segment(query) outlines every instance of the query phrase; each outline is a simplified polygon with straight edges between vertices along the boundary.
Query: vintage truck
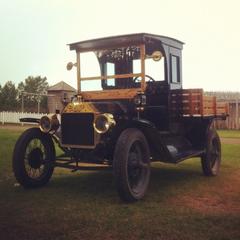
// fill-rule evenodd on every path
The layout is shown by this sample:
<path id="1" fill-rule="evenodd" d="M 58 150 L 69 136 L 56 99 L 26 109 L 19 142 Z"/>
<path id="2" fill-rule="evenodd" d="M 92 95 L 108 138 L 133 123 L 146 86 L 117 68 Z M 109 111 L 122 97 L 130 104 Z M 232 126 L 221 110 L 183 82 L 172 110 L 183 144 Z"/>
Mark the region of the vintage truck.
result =
<path id="1" fill-rule="evenodd" d="M 200 158 L 204 175 L 209 176 L 218 175 L 221 161 L 221 145 L 219 137 L 212 124 L 215 119 L 226 119 L 228 112 L 227 105 L 223 103 L 217 103 L 216 98 L 204 96 L 203 89 L 182 89 L 182 51 L 183 45 L 181 41 L 168 37 L 144 33 L 140 33 L 83 41 L 70 44 L 70 50 L 76 51 L 76 63 L 68 63 L 66 69 L 70 70 L 76 66 L 78 92 L 60 113 L 46 115 L 39 119 L 23 118 L 21 122 L 30 122 L 38 124 L 39 126 L 28 129 L 22 134 L 16 143 L 13 155 L 13 171 L 18 182 L 26 188 L 40 187 L 46 184 L 52 176 L 55 167 L 62 167 L 74 170 L 91 169 L 89 165 L 84 168 L 83 163 L 103 165 L 113 169 L 117 189 L 121 199 L 128 202 L 139 200 L 145 195 L 150 179 L 150 162 L 157 161 L 176 164 L 186 159 L 196 157 Z M 90 67 L 91 72 L 93 61 L 83 63 L 82 55 L 86 57 L 86 53 L 94 57 L 98 67 L 93 72 L 98 72 L 97 76 L 84 76 L 84 65 Z M 65 153 L 56 157 L 54 141 Z"/>

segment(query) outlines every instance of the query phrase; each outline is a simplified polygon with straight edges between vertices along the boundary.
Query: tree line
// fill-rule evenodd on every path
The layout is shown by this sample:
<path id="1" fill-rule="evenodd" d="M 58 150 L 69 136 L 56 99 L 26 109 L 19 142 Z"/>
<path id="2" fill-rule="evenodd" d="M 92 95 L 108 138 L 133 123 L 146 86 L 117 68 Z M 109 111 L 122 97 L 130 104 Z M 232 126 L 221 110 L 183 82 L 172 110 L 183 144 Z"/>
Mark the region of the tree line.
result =
<path id="1" fill-rule="evenodd" d="M 15 85 L 12 81 L 8 81 L 2 87 L 0 84 L 0 111 L 20 111 L 24 110 L 26 112 L 36 112 L 40 109 L 40 112 L 47 112 L 47 90 L 49 86 L 46 77 L 36 76 L 38 77 L 29 76 L 23 81 L 19 83 L 17 87 Z"/>

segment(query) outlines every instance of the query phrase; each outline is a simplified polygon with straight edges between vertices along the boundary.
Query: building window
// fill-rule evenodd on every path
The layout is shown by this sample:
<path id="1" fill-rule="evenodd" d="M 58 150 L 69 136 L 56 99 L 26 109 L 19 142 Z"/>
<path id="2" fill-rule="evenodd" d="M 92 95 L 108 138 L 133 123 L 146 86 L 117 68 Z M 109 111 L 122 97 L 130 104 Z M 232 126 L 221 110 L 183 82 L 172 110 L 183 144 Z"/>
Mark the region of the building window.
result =
<path id="1" fill-rule="evenodd" d="M 180 81 L 180 68 L 179 57 L 177 56 L 172 55 L 171 58 L 171 82 L 174 83 L 179 83 Z"/>
<path id="2" fill-rule="evenodd" d="M 66 92 L 64 92 L 63 95 L 63 99 L 67 99 L 67 97 L 68 97 Z"/>

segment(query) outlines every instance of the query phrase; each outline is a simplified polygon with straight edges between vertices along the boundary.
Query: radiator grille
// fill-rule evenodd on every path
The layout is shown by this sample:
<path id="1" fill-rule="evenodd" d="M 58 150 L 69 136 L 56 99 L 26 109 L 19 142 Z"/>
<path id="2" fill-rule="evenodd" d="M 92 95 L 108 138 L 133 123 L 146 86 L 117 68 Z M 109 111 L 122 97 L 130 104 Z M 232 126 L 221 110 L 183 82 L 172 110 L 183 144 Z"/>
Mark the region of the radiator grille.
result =
<path id="1" fill-rule="evenodd" d="M 94 127 L 93 129 L 94 114 L 92 113 L 63 113 L 62 116 L 61 120 L 62 138 L 62 144 L 65 145 L 93 145 L 95 144 L 94 139 Z"/>

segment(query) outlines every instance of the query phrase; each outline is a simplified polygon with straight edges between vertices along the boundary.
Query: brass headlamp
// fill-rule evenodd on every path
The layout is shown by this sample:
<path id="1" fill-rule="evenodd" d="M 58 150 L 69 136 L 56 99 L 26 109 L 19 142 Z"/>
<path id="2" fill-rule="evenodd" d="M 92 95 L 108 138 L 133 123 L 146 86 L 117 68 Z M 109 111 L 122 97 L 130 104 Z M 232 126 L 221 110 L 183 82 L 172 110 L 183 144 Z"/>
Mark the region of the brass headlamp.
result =
<path id="1" fill-rule="evenodd" d="M 39 123 L 40 129 L 42 132 L 47 133 L 51 131 L 57 131 L 60 125 L 59 121 L 56 114 L 52 114 L 54 115 L 48 115 L 44 116 L 41 118 Z"/>
<path id="2" fill-rule="evenodd" d="M 103 113 L 105 114 L 101 114 L 96 117 L 93 124 L 94 128 L 96 132 L 102 134 L 107 132 L 110 128 L 116 124 L 116 123 L 112 114 L 108 113 Z"/>

